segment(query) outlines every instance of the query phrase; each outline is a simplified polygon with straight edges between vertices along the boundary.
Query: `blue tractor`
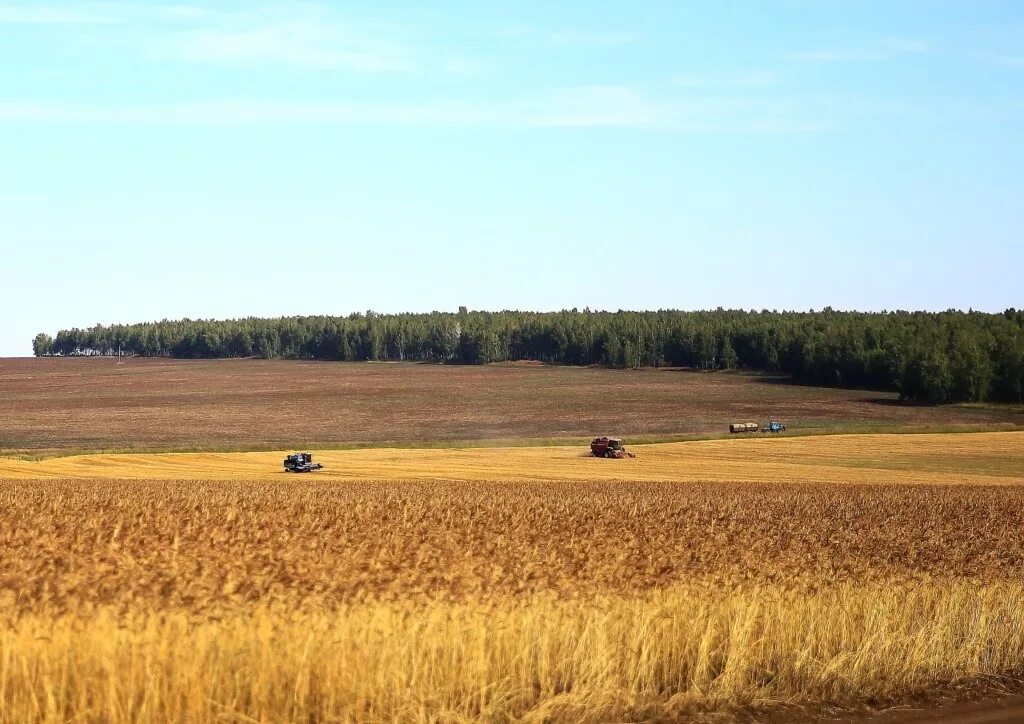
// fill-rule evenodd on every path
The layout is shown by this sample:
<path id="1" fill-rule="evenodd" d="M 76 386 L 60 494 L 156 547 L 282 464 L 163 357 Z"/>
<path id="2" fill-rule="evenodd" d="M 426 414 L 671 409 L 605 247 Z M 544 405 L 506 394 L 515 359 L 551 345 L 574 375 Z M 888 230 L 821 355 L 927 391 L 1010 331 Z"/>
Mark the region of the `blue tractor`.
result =
<path id="1" fill-rule="evenodd" d="M 786 431 L 786 426 L 778 421 L 772 421 L 762 427 L 761 432 L 766 432 L 777 433 Z"/>

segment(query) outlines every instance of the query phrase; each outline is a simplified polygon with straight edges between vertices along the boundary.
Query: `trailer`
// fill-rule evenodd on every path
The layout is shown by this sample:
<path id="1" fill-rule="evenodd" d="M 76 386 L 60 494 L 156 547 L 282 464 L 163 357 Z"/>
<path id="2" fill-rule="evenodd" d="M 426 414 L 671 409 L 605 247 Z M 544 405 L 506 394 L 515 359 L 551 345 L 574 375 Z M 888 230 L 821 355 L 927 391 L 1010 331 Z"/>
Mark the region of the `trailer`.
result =
<path id="1" fill-rule="evenodd" d="M 729 425 L 729 429 L 730 433 L 735 433 L 758 432 L 760 428 L 759 424 L 755 422 L 742 422 L 738 423 L 733 423 Z"/>

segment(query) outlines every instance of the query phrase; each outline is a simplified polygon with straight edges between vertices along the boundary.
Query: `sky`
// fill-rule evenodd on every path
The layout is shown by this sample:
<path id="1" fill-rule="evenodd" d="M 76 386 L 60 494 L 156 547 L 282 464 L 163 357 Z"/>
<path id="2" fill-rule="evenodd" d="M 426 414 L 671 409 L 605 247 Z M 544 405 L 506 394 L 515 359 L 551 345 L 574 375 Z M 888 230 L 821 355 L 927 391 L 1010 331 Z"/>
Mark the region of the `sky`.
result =
<path id="1" fill-rule="evenodd" d="M 0 2 L 0 356 L 29 355 L 34 334 L 79 326 L 164 319 L 478 309 L 925 309 L 970 308 L 992 311 L 1024 306 L 1024 2 L 992 0 L 844 0 L 408 2 Z"/>

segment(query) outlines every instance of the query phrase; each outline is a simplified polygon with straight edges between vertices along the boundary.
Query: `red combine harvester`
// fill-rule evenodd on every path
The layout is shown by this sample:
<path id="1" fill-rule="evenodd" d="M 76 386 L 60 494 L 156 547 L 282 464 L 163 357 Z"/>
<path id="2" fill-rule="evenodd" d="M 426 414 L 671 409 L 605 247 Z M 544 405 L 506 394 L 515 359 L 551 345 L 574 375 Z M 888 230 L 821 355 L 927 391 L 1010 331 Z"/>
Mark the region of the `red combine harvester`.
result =
<path id="1" fill-rule="evenodd" d="M 622 458 L 632 458 L 636 456 L 626 450 L 620 438 L 598 437 L 593 440 L 591 444 L 591 449 L 593 456 L 598 457 L 621 459 Z"/>

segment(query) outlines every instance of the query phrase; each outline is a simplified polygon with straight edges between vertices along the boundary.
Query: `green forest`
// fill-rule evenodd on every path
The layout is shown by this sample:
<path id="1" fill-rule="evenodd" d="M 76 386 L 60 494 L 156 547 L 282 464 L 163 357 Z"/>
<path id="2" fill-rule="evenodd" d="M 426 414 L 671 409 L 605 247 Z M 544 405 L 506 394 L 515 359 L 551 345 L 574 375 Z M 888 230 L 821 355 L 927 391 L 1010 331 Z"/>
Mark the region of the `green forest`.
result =
<path id="1" fill-rule="evenodd" d="M 806 384 L 894 390 L 905 400 L 932 403 L 968 401 L 1024 402 L 1024 311 L 1010 309 L 1000 314 L 973 312 L 807 312 L 685 311 L 602 312 L 583 310 L 537 313 L 512 311 L 486 312 L 461 309 L 456 313 L 439 312 L 394 314 L 356 313 L 344 317 L 322 316 L 220 320 L 182 320 L 61 330 L 53 337 L 41 332 L 33 341 L 35 355 L 131 355 L 188 358 L 251 357 L 332 360 L 378 360 L 473 364 L 515 360 L 536 360 L 548 363 L 631 367 L 676 366 L 707 370 L 740 368 L 785 373 Z"/>

